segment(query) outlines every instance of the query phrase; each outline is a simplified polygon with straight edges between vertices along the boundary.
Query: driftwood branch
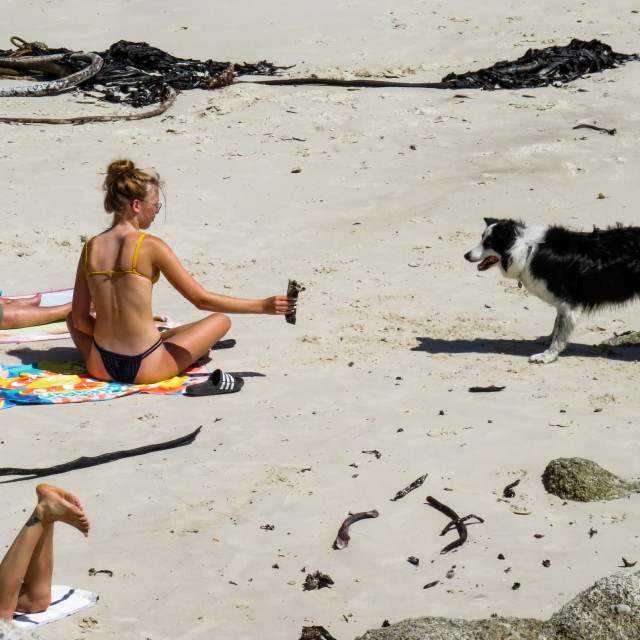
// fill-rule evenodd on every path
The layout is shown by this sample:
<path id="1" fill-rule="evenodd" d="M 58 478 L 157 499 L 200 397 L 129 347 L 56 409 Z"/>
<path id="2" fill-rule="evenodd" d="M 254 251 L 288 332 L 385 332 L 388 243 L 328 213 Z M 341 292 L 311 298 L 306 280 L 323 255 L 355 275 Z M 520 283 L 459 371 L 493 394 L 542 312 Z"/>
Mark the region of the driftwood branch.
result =
<path id="1" fill-rule="evenodd" d="M 113 452 L 90 457 L 81 457 L 69 462 L 45 468 L 0 468 L 0 476 L 17 475 L 41 477 L 63 473 L 70 471 L 99 465 L 120 459 L 183 446 L 191 444 L 195 439 L 199 433 L 202 427 L 200 426 L 192 433 L 177 439 L 162 443 L 148 445 L 132 449 Z"/>

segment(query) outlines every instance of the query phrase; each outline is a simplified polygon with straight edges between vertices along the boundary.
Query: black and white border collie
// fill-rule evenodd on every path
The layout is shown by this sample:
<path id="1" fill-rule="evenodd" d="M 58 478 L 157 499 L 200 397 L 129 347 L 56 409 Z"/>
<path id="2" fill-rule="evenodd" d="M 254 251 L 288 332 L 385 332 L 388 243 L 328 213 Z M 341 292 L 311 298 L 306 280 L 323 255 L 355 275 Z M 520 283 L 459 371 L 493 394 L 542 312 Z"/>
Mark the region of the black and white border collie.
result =
<path id="1" fill-rule="evenodd" d="M 632 300 L 640 295 L 640 227 L 617 226 L 602 230 L 594 228 L 593 232 L 574 232 L 559 226 L 534 226 L 510 219 L 485 218 L 486 228 L 478 245 L 464 256 L 467 261 L 478 262 L 477 270 L 484 271 L 497 264 L 506 277 L 515 279 L 530 292 L 556 308 L 557 314 L 552 333 L 550 346 L 546 351 L 530 356 L 529 361 L 536 363 L 554 362 L 567 345 L 571 334 L 581 314 L 599 309 L 606 306 L 621 305 Z"/>

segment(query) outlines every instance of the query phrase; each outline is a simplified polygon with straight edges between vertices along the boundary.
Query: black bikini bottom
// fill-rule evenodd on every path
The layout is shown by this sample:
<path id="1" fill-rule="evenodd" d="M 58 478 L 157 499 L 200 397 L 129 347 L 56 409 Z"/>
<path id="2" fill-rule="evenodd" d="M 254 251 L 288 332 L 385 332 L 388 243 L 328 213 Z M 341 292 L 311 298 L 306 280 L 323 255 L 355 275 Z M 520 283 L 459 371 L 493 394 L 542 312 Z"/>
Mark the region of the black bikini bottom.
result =
<path id="1" fill-rule="evenodd" d="M 143 359 L 147 357 L 163 344 L 160 337 L 157 342 L 144 352 L 138 355 L 124 355 L 112 352 L 102 348 L 98 345 L 94 338 L 93 343 L 100 354 L 104 366 L 107 372 L 114 381 L 130 384 L 134 383 L 136 377 Z"/>

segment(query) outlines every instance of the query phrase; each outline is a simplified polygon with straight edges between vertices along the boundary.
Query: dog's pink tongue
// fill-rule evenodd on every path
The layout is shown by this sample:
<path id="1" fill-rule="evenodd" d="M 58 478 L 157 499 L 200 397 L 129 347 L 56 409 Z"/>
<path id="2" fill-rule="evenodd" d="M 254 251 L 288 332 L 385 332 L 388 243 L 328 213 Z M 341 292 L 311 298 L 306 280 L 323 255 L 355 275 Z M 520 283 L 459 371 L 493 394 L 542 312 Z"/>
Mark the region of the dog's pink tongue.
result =
<path id="1" fill-rule="evenodd" d="M 498 262 L 498 257 L 496 256 L 489 256 L 485 258 L 478 264 L 477 269 L 481 271 L 488 269 L 490 266 Z"/>

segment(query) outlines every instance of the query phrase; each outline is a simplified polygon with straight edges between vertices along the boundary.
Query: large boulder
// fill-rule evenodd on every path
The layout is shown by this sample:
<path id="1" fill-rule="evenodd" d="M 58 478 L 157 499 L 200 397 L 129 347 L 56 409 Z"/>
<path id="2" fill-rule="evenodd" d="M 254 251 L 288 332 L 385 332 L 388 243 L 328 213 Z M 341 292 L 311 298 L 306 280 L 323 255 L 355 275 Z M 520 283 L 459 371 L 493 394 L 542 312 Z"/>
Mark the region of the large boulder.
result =
<path id="1" fill-rule="evenodd" d="M 640 484 L 627 481 L 602 468 L 596 463 L 587 459 L 574 457 L 576 458 L 559 458 L 551 461 L 546 467 L 542 477 L 544 486 L 547 491 L 563 499 L 586 502 L 615 499 L 624 497 L 633 492 L 640 490 Z"/>
<path id="2" fill-rule="evenodd" d="M 600 580 L 565 605 L 547 621 L 522 618 L 494 618 L 482 620 L 465 620 L 449 618 L 424 618 L 407 620 L 385 628 L 369 631 L 355 640 L 640 640 L 640 572 L 630 573 L 622 571 Z"/>

